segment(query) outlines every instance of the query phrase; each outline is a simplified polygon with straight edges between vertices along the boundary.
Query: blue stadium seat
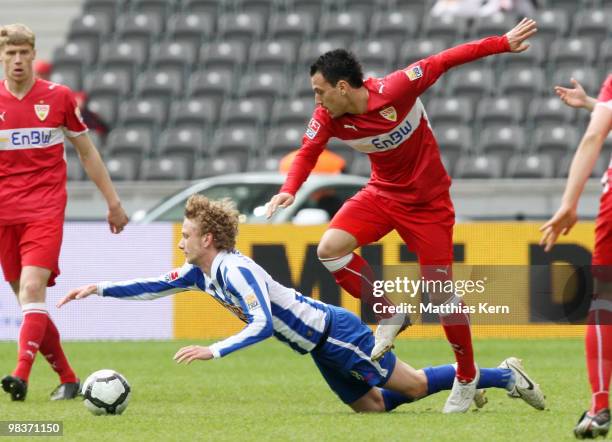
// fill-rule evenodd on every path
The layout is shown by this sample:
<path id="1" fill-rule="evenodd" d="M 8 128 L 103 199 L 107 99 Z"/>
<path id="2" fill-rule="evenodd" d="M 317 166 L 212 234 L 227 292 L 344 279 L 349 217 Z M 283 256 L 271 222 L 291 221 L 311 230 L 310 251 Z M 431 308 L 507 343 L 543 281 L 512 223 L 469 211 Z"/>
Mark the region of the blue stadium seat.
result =
<path id="1" fill-rule="evenodd" d="M 534 179 L 553 178 L 555 175 L 555 169 L 553 161 L 548 155 L 540 155 L 530 154 L 528 155 L 517 155 L 513 156 L 508 160 L 507 173 L 507 178 L 520 179 Z"/>

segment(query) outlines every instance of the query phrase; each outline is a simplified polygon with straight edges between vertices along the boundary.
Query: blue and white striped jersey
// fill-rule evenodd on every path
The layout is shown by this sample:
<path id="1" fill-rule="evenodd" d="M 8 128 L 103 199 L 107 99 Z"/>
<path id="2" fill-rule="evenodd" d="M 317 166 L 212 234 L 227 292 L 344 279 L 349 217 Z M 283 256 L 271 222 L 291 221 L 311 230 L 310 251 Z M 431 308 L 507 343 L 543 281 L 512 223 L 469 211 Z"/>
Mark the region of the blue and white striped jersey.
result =
<path id="1" fill-rule="evenodd" d="M 312 351 L 322 338 L 328 326 L 330 314 L 328 305 L 305 296 L 276 282 L 266 271 L 251 259 L 236 251 L 231 252 L 221 251 L 213 260 L 210 278 L 199 267 L 187 263 L 181 267 L 157 278 L 137 279 L 115 283 L 103 282 L 98 284 L 98 294 L 102 296 L 129 299 L 149 300 L 188 290 L 196 290 L 206 292 L 248 325 L 241 332 L 210 346 L 215 358 L 224 356 L 234 351 L 265 339 L 273 334 L 281 341 L 286 343 L 300 353 L 304 354 Z"/>

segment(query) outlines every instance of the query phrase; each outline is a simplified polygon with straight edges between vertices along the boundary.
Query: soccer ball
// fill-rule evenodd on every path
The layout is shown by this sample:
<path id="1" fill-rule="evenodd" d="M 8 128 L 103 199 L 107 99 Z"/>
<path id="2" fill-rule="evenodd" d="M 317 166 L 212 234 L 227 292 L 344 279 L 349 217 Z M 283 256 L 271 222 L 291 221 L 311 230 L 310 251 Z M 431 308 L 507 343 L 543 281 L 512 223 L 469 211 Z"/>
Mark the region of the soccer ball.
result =
<path id="1" fill-rule="evenodd" d="M 131 389 L 129 384 L 123 375 L 113 370 L 108 369 L 104 369 L 92 373 L 85 381 L 82 387 L 82 394 L 84 398 L 84 404 L 89 411 L 95 415 L 116 414 L 121 414 L 127 407 L 130 397 Z"/>

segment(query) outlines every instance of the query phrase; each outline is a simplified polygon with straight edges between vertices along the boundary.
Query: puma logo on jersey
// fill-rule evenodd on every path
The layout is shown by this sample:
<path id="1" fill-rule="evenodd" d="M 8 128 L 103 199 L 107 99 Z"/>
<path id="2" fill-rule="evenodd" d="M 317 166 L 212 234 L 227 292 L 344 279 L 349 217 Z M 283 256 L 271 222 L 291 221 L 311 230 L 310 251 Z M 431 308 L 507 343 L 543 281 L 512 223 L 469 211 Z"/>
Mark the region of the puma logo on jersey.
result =
<path id="1" fill-rule="evenodd" d="M 5 121 L 5 117 L 6 111 L 2 111 L 4 112 L 0 113 L 0 120 L 4 122 Z"/>
<path id="2" fill-rule="evenodd" d="M 353 129 L 354 131 L 358 131 L 358 130 L 355 125 L 346 124 L 345 123 L 344 128 L 349 129 Z"/>

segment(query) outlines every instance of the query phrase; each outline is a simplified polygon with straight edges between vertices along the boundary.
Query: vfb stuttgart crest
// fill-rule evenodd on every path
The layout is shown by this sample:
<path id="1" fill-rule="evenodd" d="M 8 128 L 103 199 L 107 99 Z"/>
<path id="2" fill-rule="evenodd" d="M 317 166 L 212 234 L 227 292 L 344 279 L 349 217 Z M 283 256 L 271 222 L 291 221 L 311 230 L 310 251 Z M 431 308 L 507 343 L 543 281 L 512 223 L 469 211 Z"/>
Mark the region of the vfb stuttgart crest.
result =
<path id="1" fill-rule="evenodd" d="M 50 106 L 45 104 L 38 104 L 34 105 L 36 115 L 40 121 L 44 121 L 47 117 L 49 113 L 50 109 Z"/>
<path id="2" fill-rule="evenodd" d="M 381 116 L 388 120 L 395 122 L 397 120 L 397 116 L 396 109 L 392 106 L 391 106 L 384 109 L 379 112 Z"/>

